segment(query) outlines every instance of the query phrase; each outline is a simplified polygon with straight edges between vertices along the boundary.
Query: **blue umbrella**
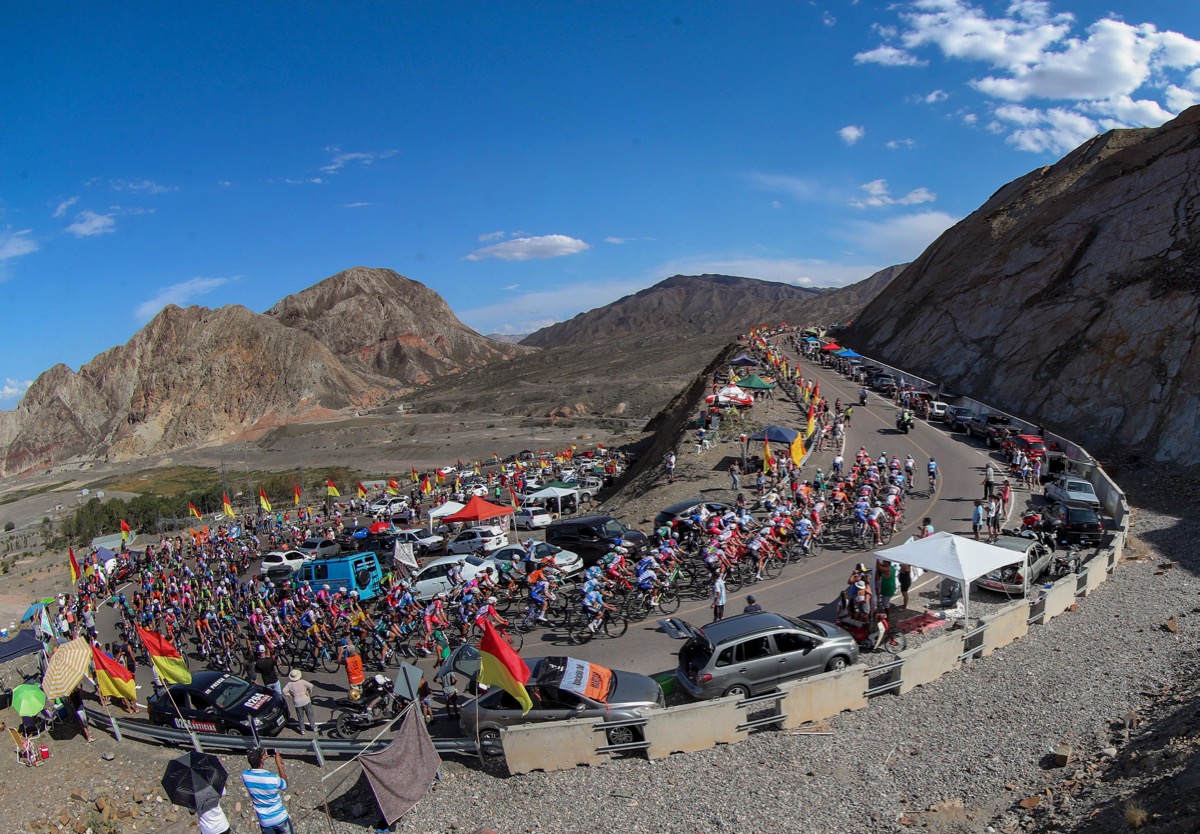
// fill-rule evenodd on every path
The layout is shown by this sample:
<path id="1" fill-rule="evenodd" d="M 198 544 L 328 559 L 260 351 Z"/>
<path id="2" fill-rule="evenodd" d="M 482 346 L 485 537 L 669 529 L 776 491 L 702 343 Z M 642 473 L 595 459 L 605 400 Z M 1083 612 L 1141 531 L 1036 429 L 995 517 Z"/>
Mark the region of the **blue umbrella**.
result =
<path id="1" fill-rule="evenodd" d="M 44 602 L 39 601 L 30 605 L 22 616 L 21 622 L 28 622 L 38 615 L 45 606 Z"/>

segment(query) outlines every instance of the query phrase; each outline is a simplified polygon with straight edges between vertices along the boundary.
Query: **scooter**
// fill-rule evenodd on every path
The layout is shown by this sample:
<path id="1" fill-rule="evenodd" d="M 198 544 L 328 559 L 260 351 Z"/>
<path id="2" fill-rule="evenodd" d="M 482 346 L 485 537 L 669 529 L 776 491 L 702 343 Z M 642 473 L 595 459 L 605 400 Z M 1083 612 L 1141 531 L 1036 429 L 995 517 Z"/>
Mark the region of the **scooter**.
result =
<path id="1" fill-rule="evenodd" d="M 868 393 L 865 388 L 859 390 L 859 406 L 866 406 L 868 397 Z"/>
<path id="2" fill-rule="evenodd" d="M 368 680 L 358 698 L 351 697 L 338 699 L 334 705 L 339 711 L 334 716 L 334 725 L 337 736 L 343 739 L 355 739 L 362 731 L 399 715 L 405 705 L 404 700 L 395 694 L 392 683 L 380 674 Z M 371 702 L 377 699 L 376 703 L 370 707 Z"/>
<path id="3" fill-rule="evenodd" d="M 907 649 L 907 637 L 903 631 L 890 625 L 886 611 L 877 608 L 870 624 L 858 620 L 846 619 L 839 620 L 839 625 L 853 637 L 862 651 L 870 652 L 882 649 L 891 652 L 898 652 Z"/>

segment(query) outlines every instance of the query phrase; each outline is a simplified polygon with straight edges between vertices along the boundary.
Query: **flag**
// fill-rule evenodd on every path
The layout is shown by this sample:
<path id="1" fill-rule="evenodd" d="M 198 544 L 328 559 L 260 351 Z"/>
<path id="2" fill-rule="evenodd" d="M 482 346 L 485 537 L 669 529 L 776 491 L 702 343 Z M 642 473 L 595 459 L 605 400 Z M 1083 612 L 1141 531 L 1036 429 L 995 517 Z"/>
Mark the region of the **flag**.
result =
<path id="1" fill-rule="evenodd" d="M 814 381 L 813 396 L 813 400 L 815 401 L 819 400 L 820 395 L 819 394 L 819 382 Z"/>
<path id="2" fill-rule="evenodd" d="M 411 479 L 413 483 L 419 483 L 420 479 L 417 469 L 413 466 L 411 469 Z"/>
<path id="3" fill-rule="evenodd" d="M 223 513 L 230 518 L 234 518 L 235 515 L 230 503 L 227 493 L 223 493 Z"/>
<path id="4" fill-rule="evenodd" d="M 361 499 L 366 498 L 367 491 L 364 485 L 360 482 L 356 483 L 357 497 Z"/>
<path id="5" fill-rule="evenodd" d="M 327 480 L 327 496 L 332 497 L 340 497 L 340 492 L 332 480 Z"/>
<path id="6" fill-rule="evenodd" d="M 195 505 L 189 502 L 188 504 L 189 514 L 199 519 L 202 519 L 202 514 Z"/>
<path id="7" fill-rule="evenodd" d="M 77 582 L 82 575 L 76 558 L 72 548 L 69 548 L 69 563 L 72 583 Z"/>
<path id="8" fill-rule="evenodd" d="M 480 661 L 479 683 L 498 686 L 514 698 L 522 707 L 522 715 L 527 714 L 532 707 L 532 701 L 524 685 L 529 680 L 530 671 L 527 665 L 506 641 L 497 635 L 490 622 L 484 620 L 483 625 L 483 635 L 479 643 Z"/>
<path id="9" fill-rule="evenodd" d="M 400 491 L 400 486 L 398 481 L 395 477 L 389 480 L 387 487 L 387 491 L 389 495 L 399 495 Z"/>
<path id="10" fill-rule="evenodd" d="M 815 430 L 815 398 L 809 405 L 806 428 L 804 434 L 807 437 L 811 437 Z"/>
<path id="11" fill-rule="evenodd" d="M 435 472 L 435 479 L 438 484 L 446 482 L 446 476 L 440 469 Z"/>
<path id="12" fill-rule="evenodd" d="M 138 626 L 137 631 L 155 668 L 162 679 L 168 683 L 190 684 L 192 680 L 191 674 L 178 650 L 168 641 L 156 632 L 150 631 Z"/>
<path id="13" fill-rule="evenodd" d="M 123 542 L 128 541 L 131 531 L 130 526 L 125 519 L 120 519 L 120 525 L 121 537 Z"/>
<path id="14" fill-rule="evenodd" d="M 803 459 L 806 452 L 803 433 L 798 433 L 791 446 L 790 453 L 793 461 L 798 465 Z"/>
<path id="15" fill-rule="evenodd" d="M 260 487 L 259 496 L 259 504 L 263 511 L 271 513 L 272 507 L 264 488 Z"/>
<path id="16" fill-rule="evenodd" d="M 476 462 L 474 466 L 474 474 L 477 476 L 481 475 L 481 468 L 479 462 Z"/>
<path id="17" fill-rule="evenodd" d="M 515 510 L 518 506 L 518 498 L 511 485 L 507 487 L 510 495 L 511 503 L 512 506 Z"/>
<path id="18" fill-rule="evenodd" d="M 455 491 L 461 491 L 462 485 L 461 479 L 457 474 L 455 478 L 454 487 Z"/>
<path id="19" fill-rule="evenodd" d="M 95 681 L 101 695 L 125 698 L 131 702 L 136 702 L 136 686 L 133 674 L 110 655 L 93 645 L 91 649 L 93 662 L 95 667 Z"/>
<path id="20" fill-rule="evenodd" d="M 774 460 L 771 454 L 769 446 L 769 441 L 764 436 L 763 459 L 763 471 L 768 472 L 774 464 Z"/>
<path id="21" fill-rule="evenodd" d="M 59 636 L 49 617 L 46 607 L 43 607 L 40 612 L 40 621 L 38 627 L 39 630 L 50 638 L 56 638 Z"/>
<path id="22" fill-rule="evenodd" d="M 300 485 L 297 483 L 294 487 L 294 491 L 293 495 L 294 501 L 294 506 L 299 506 L 301 502 L 302 491 Z"/>
<path id="23" fill-rule="evenodd" d="M 421 482 L 420 489 L 422 493 L 427 495 L 432 492 L 432 487 L 428 476 L 425 476 Z"/>

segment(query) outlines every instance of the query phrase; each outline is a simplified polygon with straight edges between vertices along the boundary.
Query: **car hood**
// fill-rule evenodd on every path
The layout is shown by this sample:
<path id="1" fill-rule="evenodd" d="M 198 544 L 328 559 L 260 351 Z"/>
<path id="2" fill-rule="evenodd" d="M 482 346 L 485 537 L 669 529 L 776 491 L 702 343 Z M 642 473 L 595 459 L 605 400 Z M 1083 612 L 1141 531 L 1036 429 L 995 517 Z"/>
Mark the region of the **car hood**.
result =
<path id="1" fill-rule="evenodd" d="M 238 718 L 243 718 L 259 714 L 270 709 L 275 699 L 274 693 L 258 691 L 249 693 L 237 703 L 222 711 L 227 715 Z"/>
<path id="2" fill-rule="evenodd" d="M 626 705 L 630 706 L 650 704 L 657 705 L 662 697 L 661 687 L 655 680 L 647 676 L 629 672 L 620 672 L 614 671 L 616 685 L 608 701 L 611 707 L 618 708 Z"/>

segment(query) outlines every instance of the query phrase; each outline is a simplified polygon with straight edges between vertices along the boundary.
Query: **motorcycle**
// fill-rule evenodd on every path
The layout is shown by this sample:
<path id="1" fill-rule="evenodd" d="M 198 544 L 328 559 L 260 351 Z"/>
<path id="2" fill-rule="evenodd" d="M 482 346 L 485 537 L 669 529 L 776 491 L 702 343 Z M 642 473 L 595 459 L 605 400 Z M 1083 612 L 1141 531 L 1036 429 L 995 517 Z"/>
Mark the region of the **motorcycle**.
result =
<path id="1" fill-rule="evenodd" d="M 867 405 L 868 393 L 865 388 L 859 391 L 859 403 L 860 407 Z"/>
<path id="2" fill-rule="evenodd" d="M 334 716 L 334 728 L 338 737 L 344 739 L 354 739 L 364 730 L 372 727 L 384 721 L 396 718 L 401 712 L 406 704 L 394 691 L 393 683 L 381 675 L 368 679 L 358 697 L 341 698 L 336 701 L 335 708 L 339 710 Z"/>
<path id="3" fill-rule="evenodd" d="M 908 434 L 913 425 L 913 417 L 905 411 L 897 415 L 895 426 L 897 430 L 905 434 Z"/>

